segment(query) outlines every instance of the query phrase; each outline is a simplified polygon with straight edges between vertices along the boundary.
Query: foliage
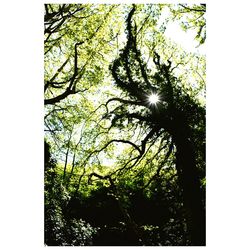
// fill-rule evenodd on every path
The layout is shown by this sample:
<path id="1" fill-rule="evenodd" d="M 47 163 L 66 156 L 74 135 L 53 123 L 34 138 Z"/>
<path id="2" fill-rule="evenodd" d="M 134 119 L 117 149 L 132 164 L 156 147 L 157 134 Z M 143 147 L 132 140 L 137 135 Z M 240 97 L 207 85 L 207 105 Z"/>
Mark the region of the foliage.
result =
<path id="1" fill-rule="evenodd" d="M 164 16 L 164 8 L 168 8 L 173 14 L 172 18 L 183 20 L 185 15 L 186 30 L 193 27 L 198 29 L 197 38 L 201 43 L 205 42 L 204 34 L 205 22 L 203 15 L 198 18 L 196 12 L 205 12 L 204 6 L 184 5 L 140 4 L 136 5 L 84 4 L 45 4 L 44 78 L 45 120 L 45 245 L 52 245 L 193 245 L 204 245 L 205 176 L 205 56 L 193 53 L 188 53 L 165 36 L 166 20 Z M 151 93 L 159 94 L 159 102 L 154 105 L 147 100 Z M 201 229 L 201 236 L 197 232 L 197 228 Z"/>
<path id="2" fill-rule="evenodd" d="M 181 21 L 181 26 L 184 31 L 186 31 L 190 29 L 194 29 L 196 31 L 196 35 L 195 39 L 200 43 L 198 44 L 202 44 L 205 42 L 206 38 L 206 22 L 205 18 L 206 8 L 206 4 L 198 4 L 200 5 L 195 4 L 191 5 L 185 4 L 179 4 L 174 6 L 170 4 L 170 10 L 172 13 L 172 19 L 176 19 Z"/>
<path id="3" fill-rule="evenodd" d="M 73 218 L 68 218 L 63 211 L 70 198 L 69 193 L 65 189 L 60 183 L 60 179 L 57 173 L 53 169 L 56 164 L 55 160 L 51 156 L 49 150 L 48 143 L 45 142 L 45 150 L 48 156 L 45 160 L 45 166 L 47 166 L 45 173 L 45 244 L 49 246 L 59 246 L 57 245 L 65 246 L 70 245 L 68 246 L 91 245 L 92 243 L 93 235 L 97 233 L 97 229 L 92 227 L 89 223 L 87 223 L 81 219 L 77 220 Z"/>
<path id="4" fill-rule="evenodd" d="M 93 235 L 97 233 L 97 229 L 92 227 L 90 224 L 80 219 L 74 219 L 67 221 L 64 217 L 62 212 L 59 207 L 50 207 L 45 210 L 46 215 L 45 222 L 45 244 L 49 246 L 77 246 L 92 245 Z"/>

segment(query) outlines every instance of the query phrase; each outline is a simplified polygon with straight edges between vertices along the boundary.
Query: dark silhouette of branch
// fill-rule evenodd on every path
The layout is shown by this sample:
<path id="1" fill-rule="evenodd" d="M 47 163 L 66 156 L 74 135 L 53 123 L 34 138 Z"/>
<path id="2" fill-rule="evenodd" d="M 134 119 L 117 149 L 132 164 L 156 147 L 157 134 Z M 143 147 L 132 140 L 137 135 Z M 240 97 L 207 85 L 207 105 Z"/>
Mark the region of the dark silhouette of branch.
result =
<path id="1" fill-rule="evenodd" d="M 47 105 L 52 104 L 52 105 L 58 102 L 59 102 L 67 97 L 72 94 L 75 94 L 75 91 L 69 88 L 67 88 L 65 92 L 53 98 L 47 99 L 45 99 L 44 104 Z"/>
<path id="2" fill-rule="evenodd" d="M 123 140 L 119 139 L 121 140 L 117 139 L 112 139 L 114 140 L 109 141 L 106 145 L 99 150 L 95 151 L 95 153 L 98 153 L 102 151 L 106 148 L 112 143 L 117 142 L 122 143 L 129 144 L 135 148 L 139 153 L 140 154 L 142 154 L 142 150 L 136 145 L 132 142 L 127 140 Z"/>
<path id="3" fill-rule="evenodd" d="M 137 101 L 127 100 L 120 98 L 111 98 L 113 99 L 109 99 L 106 103 L 107 106 L 110 102 L 115 101 L 116 101 L 126 104 L 130 104 L 134 105 L 145 106 L 144 104 L 146 103 L 142 101 Z"/>
<path id="4" fill-rule="evenodd" d="M 200 12 L 206 12 L 206 4 L 204 7 L 204 4 L 201 4 L 201 5 L 203 8 L 202 9 L 192 8 L 182 4 L 179 4 L 180 6 L 189 11 Z"/>

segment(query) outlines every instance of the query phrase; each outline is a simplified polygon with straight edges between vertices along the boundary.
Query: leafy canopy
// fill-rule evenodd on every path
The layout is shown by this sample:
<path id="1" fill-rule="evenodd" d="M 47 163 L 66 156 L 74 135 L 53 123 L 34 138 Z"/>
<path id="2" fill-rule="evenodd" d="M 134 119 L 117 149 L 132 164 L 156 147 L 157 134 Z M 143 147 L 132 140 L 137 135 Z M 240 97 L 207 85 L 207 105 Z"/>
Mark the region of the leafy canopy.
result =
<path id="1" fill-rule="evenodd" d="M 145 4 L 135 5 L 87 4 L 45 4 L 44 57 L 45 135 L 46 140 L 50 146 L 50 151 L 55 160 L 46 167 L 45 186 L 55 185 L 64 196 L 58 198 L 52 188 L 46 189 L 46 205 L 51 206 L 53 200 L 59 203 L 59 212 L 63 213 L 61 209 L 70 199 L 78 194 L 85 198 L 90 197 L 97 191 L 106 187 L 124 208 L 131 206 L 130 194 L 141 190 L 147 198 L 154 197 L 159 190 L 181 193 L 178 181 L 178 170 L 176 166 L 177 146 L 174 139 L 174 129 L 185 122 L 189 138 L 194 145 L 199 181 L 204 184 L 205 172 L 205 156 L 204 152 L 205 138 L 205 57 L 199 54 L 187 52 L 165 35 L 168 18 L 179 19 L 184 30 L 197 29 L 196 39 L 202 44 L 206 39 L 204 13 L 205 5 L 179 5 Z M 153 93 L 159 97 L 158 102 L 151 104 L 148 100 Z M 162 15 L 164 8 L 169 8 L 172 15 L 166 18 Z M 82 230 L 93 230 L 81 224 Z M 177 194 L 177 201 L 182 204 L 182 198 Z M 172 124 L 172 130 L 167 127 L 167 123 Z M 126 214 L 126 209 L 122 211 Z"/>

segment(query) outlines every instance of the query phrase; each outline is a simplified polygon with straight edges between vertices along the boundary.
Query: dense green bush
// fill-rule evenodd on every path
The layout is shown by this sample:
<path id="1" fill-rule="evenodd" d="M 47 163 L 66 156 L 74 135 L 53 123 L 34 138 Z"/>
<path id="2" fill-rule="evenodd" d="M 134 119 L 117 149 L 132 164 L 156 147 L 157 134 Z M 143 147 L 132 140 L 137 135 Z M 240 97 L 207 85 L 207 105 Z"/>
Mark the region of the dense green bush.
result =
<path id="1" fill-rule="evenodd" d="M 97 233 L 97 229 L 92 227 L 90 224 L 80 219 L 76 220 L 77 219 L 66 220 L 64 216 L 66 216 L 62 212 L 61 208 L 57 206 L 46 208 L 45 215 L 45 244 L 51 246 L 75 246 L 92 245 L 93 235 Z"/>
<path id="2" fill-rule="evenodd" d="M 81 219 L 77 219 L 69 217 L 65 209 L 70 199 L 70 194 L 66 190 L 62 183 L 60 176 L 56 171 L 56 162 L 51 156 L 49 146 L 45 141 L 45 245 L 52 246 L 71 246 L 92 245 L 93 235 L 97 233 L 97 228 L 93 228 L 89 223 L 87 223 Z"/>

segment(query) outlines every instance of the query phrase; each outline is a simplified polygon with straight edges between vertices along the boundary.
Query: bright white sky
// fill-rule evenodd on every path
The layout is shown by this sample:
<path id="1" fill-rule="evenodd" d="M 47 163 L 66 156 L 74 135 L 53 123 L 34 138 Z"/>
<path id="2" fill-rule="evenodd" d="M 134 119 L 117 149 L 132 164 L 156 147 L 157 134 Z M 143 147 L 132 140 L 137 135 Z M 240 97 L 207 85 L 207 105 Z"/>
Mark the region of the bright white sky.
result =
<path id="1" fill-rule="evenodd" d="M 198 42 L 194 40 L 194 38 L 196 34 L 196 32 L 192 30 L 186 31 L 188 32 L 183 31 L 179 25 L 180 24 L 174 23 L 168 23 L 168 25 L 165 33 L 167 37 L 169 37 L 174 41 L 179 44 L 187 51 L 192 52 L 196 52 L 201 54 L 205 54 L 205 45 L 203 44 L 198 47 Z"/>
<path id="2" fill-rule="evenodd" d="M 181 29 L 180 24 L 176 21 L 174 22 L 168 22 L 166 28 L 165 35 L 169 38 L 183 47 L 183 49 L 189 52 L 194 52 L 202 54 L 205 54 L 205 45 L 203 44 L 198 47 L 198 42 L 194 39 L 197 33 L 193 30 L 189 30 L 186 32 Z M 170 15 L 169 11 L 167 7 L 165 7 L 162 13 L 161 19 L 162 18 L 166 18 Z"/>

